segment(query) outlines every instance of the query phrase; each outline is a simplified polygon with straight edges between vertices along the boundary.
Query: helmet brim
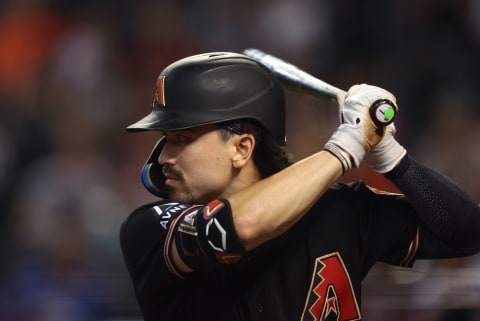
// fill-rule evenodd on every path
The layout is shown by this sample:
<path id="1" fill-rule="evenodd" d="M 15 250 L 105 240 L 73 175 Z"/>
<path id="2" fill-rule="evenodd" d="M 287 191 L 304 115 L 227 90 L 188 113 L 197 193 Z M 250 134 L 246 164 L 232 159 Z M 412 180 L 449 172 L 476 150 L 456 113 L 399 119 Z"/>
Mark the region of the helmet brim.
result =
<path id="1" fill-rule="evenodd" d="M 136 122 L 126 127 L 126 131 L 131 132 L 151 131 L 152 130 L 165 130 L 161 124 L 162 122 L 155 111 L 152 111 L 152 112 Z"/>
<path id="2" fill-rule="evenodd" d="M 216 124 L 241 119 L 249 119 L 254 120 L 260 123 L 258 119 L 253 118 L 249 115 L 241 115 L 237 117 L 226 118 L 222 115 L 219 115 L 218 119 L 212 119 L 208 121 L 199 122 L 198 120 L 201 119 L 201 112 L 197 113 L 193 112 L 183 114 L 182 117 L 175 113 L 164 111 L 166 110 L 159 111 L 158 109 L 154 109 L 151 113 L 138 121 L 130 125 L 126 129 L 127 132 L 161 131 L 169 131 L 182 130 L 209 124 Z M 286 146 L 285 139 L 277 139 L 279 144 L 282 146 Z"/>
<path id="3" fill-rule="evenodd" d="M 239 117 L 227 118 L 223 115 L 219 115 L 218 118 L 214 118 L 207 120 L 202 120 L 203 113 L 201 111 L 195 112 L 183 113 L 181 116 L 176 113 L 164 110 L 154 109 L 151 113 L 138 121 L 128 126 L 125 131 L 130 132 L 155 131 L 169 131 L 182 130 L 205 125 L 219 123 L 241 118 L 250 118 L 246 115 L 243 117 Z"/>
<path id="4" fill-rule="evenodd" d="M 192 122 L 188 116 L 184 115 L 181 117 L 175 113 L 165 111 L 161 112 L 154 109 L 151 113 L 146 116 L 138 121 L 128 126 L 126 129 L 129 132 L 154 131 L 165 131 L 180 130 L 198 126 L 203 124 L 196 122 Z"/>

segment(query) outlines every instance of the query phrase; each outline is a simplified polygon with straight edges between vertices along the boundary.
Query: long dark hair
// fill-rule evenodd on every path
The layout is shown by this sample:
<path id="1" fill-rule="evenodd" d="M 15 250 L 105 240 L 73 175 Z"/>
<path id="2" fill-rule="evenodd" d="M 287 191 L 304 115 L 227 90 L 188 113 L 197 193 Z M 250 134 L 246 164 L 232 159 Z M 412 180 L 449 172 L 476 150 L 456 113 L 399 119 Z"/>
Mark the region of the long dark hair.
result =
<path id="1" fill-rule="evenodd" d="M 263 126 L 258 122 L 251 120 L 238 120 L 220 124 L 220 132 L 224 139 L 228 139 L 231 135 L 248 133 L 253 135 L 256 141 L 252 157 L 254 163 L 257 167 L 262 178 L 270 176 L 276 173 L 292 164 L 291 157 Z"/>

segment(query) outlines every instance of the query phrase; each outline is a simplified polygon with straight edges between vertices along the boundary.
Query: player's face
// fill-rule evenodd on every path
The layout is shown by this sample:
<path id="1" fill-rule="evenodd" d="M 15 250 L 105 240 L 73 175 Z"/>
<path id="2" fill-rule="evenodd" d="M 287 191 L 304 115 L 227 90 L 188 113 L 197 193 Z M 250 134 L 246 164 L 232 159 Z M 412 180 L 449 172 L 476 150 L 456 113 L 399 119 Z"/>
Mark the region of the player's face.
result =
<path id="1" fill-rule="evenodd" d="M 232 156 L 235 149 L 230 140 L 222 139 L 216 126 L 207 125 L 185 130 L 165 132 L 166 142 L 159 157 L 159 163 L 163 165 L 163 169 L 166 179 L 165 184 L 169 191 L 169 196 L 171 200 L 188 203 L 206 203 L 225 194 L 226 190 L 230 187 L 234 171 L 232 167 Z"/>

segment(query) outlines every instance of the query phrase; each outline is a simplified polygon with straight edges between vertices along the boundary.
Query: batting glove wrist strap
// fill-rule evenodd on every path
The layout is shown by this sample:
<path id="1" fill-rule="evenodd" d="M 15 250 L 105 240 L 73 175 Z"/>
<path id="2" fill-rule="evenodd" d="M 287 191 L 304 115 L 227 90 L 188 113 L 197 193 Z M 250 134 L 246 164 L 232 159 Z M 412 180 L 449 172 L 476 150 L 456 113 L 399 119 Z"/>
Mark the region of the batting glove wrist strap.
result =
<path id="1" fill-rule="evenodd" d="M 337 158 L 340 162 L 342 166 L 342 175 L 351 170 L 352 165 L 350 155 L 349 155 L 344 151 L 340 148 L 333 144 L 328 143 L 324 146 L 324 150 L 328 151 L 330 153 Z"/>
<path id="2" fill-rule="evenodd" d="M 326 143 L 324 149 L 328 151 L 338 158 L 344 167 L 345 168 L 345 172 L 349 170 L 353 167 L 358 168 L 366 153 L 365 142 L 364 136 L 361 128 L 347 124 L 341 124 Z M 346 153 L 349 157 L 343 157 Z"/>

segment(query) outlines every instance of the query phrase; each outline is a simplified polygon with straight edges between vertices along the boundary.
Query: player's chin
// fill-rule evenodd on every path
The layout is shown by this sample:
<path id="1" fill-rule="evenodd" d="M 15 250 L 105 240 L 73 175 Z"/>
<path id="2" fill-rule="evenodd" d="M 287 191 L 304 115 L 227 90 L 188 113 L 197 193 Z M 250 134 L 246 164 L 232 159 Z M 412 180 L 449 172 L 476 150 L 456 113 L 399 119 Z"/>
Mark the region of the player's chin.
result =
<path id="1" fill-rule="evenodd" d="M 176 202 L 183 203 L 192 204 L 197 203 L 191 192 L 187 189 L 176 186 L 177 187 L 171 186 L 167 186 L 167 194 L 169 199 Z"/>

